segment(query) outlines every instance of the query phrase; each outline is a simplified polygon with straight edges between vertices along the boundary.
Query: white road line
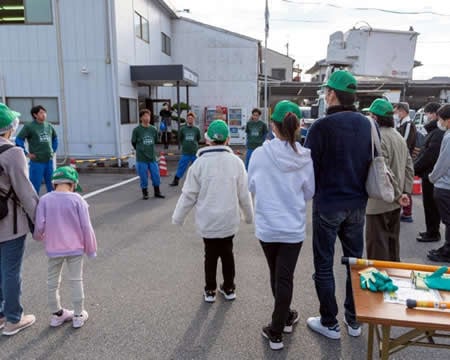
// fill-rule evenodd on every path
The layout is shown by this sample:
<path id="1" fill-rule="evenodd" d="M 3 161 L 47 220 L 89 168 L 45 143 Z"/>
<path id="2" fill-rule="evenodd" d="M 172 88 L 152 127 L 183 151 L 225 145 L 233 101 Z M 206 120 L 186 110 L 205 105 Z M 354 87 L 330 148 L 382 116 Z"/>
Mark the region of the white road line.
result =
<path id="1" fill-rule="evenodd" d="M 86 199 L 92 197 L 99 194 L 110 190 L 124 185 L 139 179 L 139 176 L 137 176 L 132 178 L 115 184 L 98 190 L 91 192 L 82 197 Z"/>

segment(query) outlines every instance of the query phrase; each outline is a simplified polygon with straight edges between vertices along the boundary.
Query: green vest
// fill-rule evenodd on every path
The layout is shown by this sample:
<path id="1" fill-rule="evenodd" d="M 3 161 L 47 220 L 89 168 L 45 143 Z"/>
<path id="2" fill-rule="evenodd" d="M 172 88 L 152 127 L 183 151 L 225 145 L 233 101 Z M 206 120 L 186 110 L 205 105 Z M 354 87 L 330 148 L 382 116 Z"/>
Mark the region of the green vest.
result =
<path id="1" fill-rule="evenodd" d="M 57 136 L 56 132 L 52 125 L 48 122 L 40 123 L 34 120 L 25 124 L 22 129 L 17 136 L 19 138 L 28 141 L 28 149 L 29 153 L 35 154 L 36 158 L 32 161 L 39 162 L 47 162 L 52 159 L 53 155 L 52 143 L 53 139 Z"/>
<path id="2" fill-rule="evenodd" d="M 198 149 L 198 142 L 200 141 L 201 137 L 200 131 L 198 127 L 194 126 L 189 126 L 185 125 L 179 130 L 178 139 L 181 144 L 181 150 L 183 155 L 195 155 Z"/>
<path id="3" fill-rule="evenodd" d="M 157 139 L 157 131 L 155 127 L 151 125 L 147 127 L 140 125 L 133 129 L 131 142 L 136 151 L 136 161 L 141 162 L 151 162 L 156 161 L 155 146 Z"/>

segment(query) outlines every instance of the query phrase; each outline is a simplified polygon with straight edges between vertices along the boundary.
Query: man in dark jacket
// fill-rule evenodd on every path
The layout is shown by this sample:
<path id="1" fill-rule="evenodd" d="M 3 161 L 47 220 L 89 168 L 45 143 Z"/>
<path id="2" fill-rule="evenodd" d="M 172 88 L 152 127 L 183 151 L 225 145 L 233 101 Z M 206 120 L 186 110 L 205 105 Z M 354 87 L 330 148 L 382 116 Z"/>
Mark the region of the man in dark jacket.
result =
<path id="1" fill-rule="evenodd" d="M 420 232 L 417 241 L 422 242 L 432 242 L 440 240 L 440 233 L 439 229 L 441 220 L 439 212 L 433 196 L 434 190 L 434 186 L 429 180 L 428 176 L 431 172 L 438 158 L 443 137 L 445 132 L 437 127 L 438 118 L 436 114 L 441 104 L 436 103 L 428 103 L 424 108 L 424 113 L 428 118 L 428 122 L 424 127 L 428 133 L 425 139 L 424 145 L 414 163 L 415 175 L 422 177 L 422 191 L 424 212 L 425 216 L 426 228 L 426 232 Z"/>
<path id="2" fill-rule="evenodd" d="M 308 132 L 305 144 L 311 151 L 316 182 L 316 191 L 313 203 L 313 248 L 315 273 L 314 278 L 316 290 L 320 304 L 320 316 L 308 318 L 307 324 L 312 330 L 332 339 L 340 339 L 340 327 L 337 319 L 338 309 L 335 293 L 335 284 L 333 270 L 334 251 L 337 236 L 342 244 L 344 256 L 359 258 L 363 255 L 365 211 L 368 199 L 365 185 L 372 157 L 371 142 L 371 125 L 369 119 L 357 112 L 354 105 L 357 83 L 354 77 L 347 71 L 340 70 L 333 73 L 326 84 L 325 97 L 328 106 L 327 115 L 313 123 Z M 349 336 L 361 336 L 361 326 L 356 320 L 355 310 L 349 273 L 347 273 L 344 320 Z"/>
<path id="3" fill-rule="evenodd" d="M 396 123 L 396 128 L 406 141 L 411 156 L 413 156 L 414 149 L 416 145 L 416 137 L 417 131 L 415 126 L 409 116 L 409 104 L 406 102 L 400 102 L 394 106 L 394 119 Z M 413 222 L 412 211 L 412 198 L 409 194 L 409 205 L 402 208 L 403 210 L 401 217 L 401 221 L 410 223 Z"/>

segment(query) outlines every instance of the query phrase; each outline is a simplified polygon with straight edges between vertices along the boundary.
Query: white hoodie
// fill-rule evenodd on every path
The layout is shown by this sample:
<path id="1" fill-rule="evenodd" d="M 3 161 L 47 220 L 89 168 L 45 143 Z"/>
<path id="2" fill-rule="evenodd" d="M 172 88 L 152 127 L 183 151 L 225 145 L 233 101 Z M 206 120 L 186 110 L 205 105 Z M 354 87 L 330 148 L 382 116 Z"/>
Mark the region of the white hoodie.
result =
<path id="1" fill-rule="evenodd" d="M 273 140 L 267 141 L 253 152 L 249 165 L 248 177 L 250 193 L 255 194 L 255 217 L 256 237 L 263 242 L 297 243 L 303 241 L 305 237 L 306 217 L 306 202 L 312 199 L 315 189 L 313 164 L 309 150 L 296 143 L 298 152 L 297 154 L 288 142 L 274 138 Z"/>

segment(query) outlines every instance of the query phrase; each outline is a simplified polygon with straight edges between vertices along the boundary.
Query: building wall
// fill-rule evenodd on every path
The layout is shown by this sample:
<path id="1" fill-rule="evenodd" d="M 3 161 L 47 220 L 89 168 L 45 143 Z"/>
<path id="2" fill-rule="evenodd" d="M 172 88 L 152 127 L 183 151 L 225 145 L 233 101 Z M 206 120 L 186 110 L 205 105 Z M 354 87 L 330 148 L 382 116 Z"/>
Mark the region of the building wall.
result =
<path id="1" fill-rule="evenodd" d="M 63 155 L 66 151 L 72 155 L 89 157 L 99 154 L 114 154 L 114 127 L 112 123 L 111 98 L 106 90 L 111 88 L 110 66 L 105 63 L 106 44 L 105 46 L 106 22 L 104 1 L 79 0 L 75 2 L 71 0 L 59 0 L 62 48 L 62 55 L 58 51 L 57 33 L 55 13 L 57 9 L 53 0 L 53 25 L 0 25 L 0 41 L 3 49 L 0 53 L 0 72 L 3 77 L 6 97 L 57 97 L 60 123 L 55 126 L 60 140 L 58 155 Z M 58 56 L 62 56 L 63 62 L 64 91 L 67 107 L 67 131 L 70 141 L 66 149 L 63 134 L 62 100 L 61 96 L 63 87 L 59 77 Z M 30 114 L 22 114 L 22 120 L 31 120 Z M 82 68 L 87 70 L 86 75 L 81 72 Z"/>
<path id="2" fill-rule="evenodd" d="M 190 88 L 190 104 L 199 106 L 202 111 L 206 107 L 213 107 L 217 105 L 243 107 L 247 115 L 257 104 L 258 49 L 257 40 L 241 37 L 231 33 L 214 29 L 214 28 L 183 19 L 173 21 L 173 55 L 174 63 L 182 63 L 193 71 L 199 74 L 199 86 Z"/>
<path id="3" fill-rule="evenodd" d="M 162 52 L 161 37 L 161 31 L 172 38 L 171 24 L 171 20 L 168 14 L 152 1 L 148 0 L 120 1 L 115 0 L 115 19 L 117 39 L 118 88 L 118 93 L 119 97 L 138 99 L 138 85 L 130 81 L 130 65 L 157 65 L 172 64 L 172 57 Z M 149 42 L 146 42 L 136 36 L 134 24 L 134 16 L 136 11 L 138 13 L 149 21 Z M 132 150 L 130 142 L 132 130 L 138 124 L 129 124 L 120 126 L 120 132 L 121 154 L 127 154 Z M 172 98 L 172 89 L 157 88 L 159 89 L 152 89 L 152 97 L 165 98 Z"/>
<path id="4" fill-rule="evenodd" d="M 286 75 L 285 79 L 279 79 L 285 81 L 292 81 L 293 77 L 293 69 L 294 59 L 282 54 L 272 50 L 268 49 L 267 48 L 266 61 L 268 67 L 267 72 L 268 76 L 272 76 L 272 69 L 285 69 L 285 73 Z M 263 53 L 262 52 L 264 58 L 264 49 L 262 49 Z"/>

